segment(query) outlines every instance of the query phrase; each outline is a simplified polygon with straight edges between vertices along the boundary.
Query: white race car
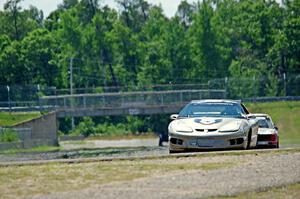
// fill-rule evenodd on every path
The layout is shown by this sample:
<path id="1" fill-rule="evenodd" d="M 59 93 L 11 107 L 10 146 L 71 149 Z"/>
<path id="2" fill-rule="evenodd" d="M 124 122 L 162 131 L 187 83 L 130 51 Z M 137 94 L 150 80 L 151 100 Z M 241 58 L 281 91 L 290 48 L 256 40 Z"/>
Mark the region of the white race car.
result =
<path id="1" fill-rule="evenodd" d="M 270 116 L 266 114 L 250 114 L 253 116 L 257 118 L 259 126 L 258 133 L 258 141 L 257 143 L 258 147 L 262 147 L 279 148 L 279 138 L 278 129 L 274 124 Z"/>
<path id="2" fill-rule="evenodd" d="M 169 136 L 169 149 L 170 153 L 206 149 L 216 149 L 237 148 L 248 149 L 256 146 L 257 142 L 258 122 L 254 116 L 249 114 L 248 110 L 245 107 L 240 101 L 226 100 L 200 100 L 198 101 L 193 101 L 184 107 L 178 115 L 172 115 L 171 119 L 175 120 L 170 123 L 168 128 Z"/>

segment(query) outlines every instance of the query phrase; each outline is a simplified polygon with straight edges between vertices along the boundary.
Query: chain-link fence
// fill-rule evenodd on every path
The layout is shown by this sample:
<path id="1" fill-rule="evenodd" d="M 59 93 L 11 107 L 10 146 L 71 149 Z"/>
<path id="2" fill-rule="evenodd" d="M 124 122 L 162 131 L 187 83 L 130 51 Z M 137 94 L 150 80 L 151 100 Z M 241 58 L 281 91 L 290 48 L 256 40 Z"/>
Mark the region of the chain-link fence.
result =
<path id="1" fill-rule="evenodd" d="M 262 77 L 240 78 L 225 78 L 215 79 L 208 81 L 208 89 L 225 89 L 227 93 L 227 98 L 234 99 L 250 98 L 265 97 L 272 97 L 295 96 L 300 96 L 300 74 L 288 74 L 290 75 L 285 75 L 280 79 L 273 77 Z"/>
<path id="2" fill-rule="evenodd" d="M 51 107 L 56 109 L 79 108 L 88 108 L 95 107 L 110 108 L 119 107 L 123 108 L 132 107 L 166 106 L 181 104 L 184 104 L 192 100 L 203 99 L 211 98 L 214 99 L 226 98 L 226 90 L 217 90 L 211 89 L 209 90 L 186 90 L 168 91 L 134 92 L 117 93 L 95 94 L 68 95 L 42 97 L 40 100 L 41 105 Z"/>
<path id="3" fill-rule="evenodd" d="M 127 103 L 147 103 L 151 102 L 150 104 L 161 102 L 162 95 L 166 95 L 163 100 L 169 103 L 180 102 L 180 95 L 168 93 L 170 91 L 185 91 L 190 90 L 190 95 L 185 92 L 184 96 L 194 95 L 192 91 L 201 91 L 202 94 L 197 93 L 198 99 L 211 98 L 220 98 L 239 99 L 248 98 L 267 97 L 300 96 L 300 74 L 288 74 L 290 75 L 285 75 L 280 79 L 273 77 L 269 77 L 233 78 L 224 78 L 208 80 L 206 84 L 167 84 L 155 85 L 133 86 L 111 87 L 76 88 L 71 92 L 77 96 L 70 99 L 65 97 L 61 98 L 60 95 L 70 95 L 70 89 L 58 89 L 54 87 L 45 87 L 37 85 L 21 86 L 0 86 L 0 106 L 2 110 L 13 110 L 16 106 L 20 111 L 22 108 L 26 109 L 31 108 L 32 110 L 57 107 L 58 106 L 68 106 L 68 104 L 75 106 L 79 104 L 86 106 L 93 104 L 102 106 L 105 105 L 113 106 L 116 104 L 125 104 L 122 102 L 127 101 Z M 203 92 L 203 90 L 222 90 L 221 95 L 212 95 L 213 92 Z M 77 97 L 81 94 L 102 94 L 104 95 L 81 97 Z M 147 94 L 137 94 L 133 95 L 132 92 L 150 92 Z M 52 99 L 44 96 L 59 96 Z M 165 92 L 165 94 L 156 94 L 152 92 Z M 46 101 L 51 99 L 51 103 Z M 138 100 L 131 100 L 133 99 L 140 99 Z"/>

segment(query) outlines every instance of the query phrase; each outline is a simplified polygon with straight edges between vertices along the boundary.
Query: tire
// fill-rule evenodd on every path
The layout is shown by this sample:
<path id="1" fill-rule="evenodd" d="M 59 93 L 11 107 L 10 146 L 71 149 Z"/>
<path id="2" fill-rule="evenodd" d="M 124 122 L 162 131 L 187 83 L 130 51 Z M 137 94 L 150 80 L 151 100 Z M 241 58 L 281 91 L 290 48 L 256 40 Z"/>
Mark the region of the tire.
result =
<path id="1" fill-rule="evenodd" d="M 274 145 L 270 148 L 278 149 L 279 147 L 279 141 L 275 144 L 277 145 Z"/>
<path id="2" fill-rule="evenodd" d="M 248 133 L 247 142 L 246 150 L 249 150 L 251 147 L 251 142 L 252 134 L 251 129 Z"/>
<path id="3" fill-rule="evenodd" d="M 170 151 L 169 149 L 169 154 L 174 154 L 178 152 L 171 150 Z"/>
<path id="4" fill-rule="evenodd" d="M 159 142 L 158 146 L 161 147 L 163 146 L 163 140 L 161 134 L 159 137 Z"/>

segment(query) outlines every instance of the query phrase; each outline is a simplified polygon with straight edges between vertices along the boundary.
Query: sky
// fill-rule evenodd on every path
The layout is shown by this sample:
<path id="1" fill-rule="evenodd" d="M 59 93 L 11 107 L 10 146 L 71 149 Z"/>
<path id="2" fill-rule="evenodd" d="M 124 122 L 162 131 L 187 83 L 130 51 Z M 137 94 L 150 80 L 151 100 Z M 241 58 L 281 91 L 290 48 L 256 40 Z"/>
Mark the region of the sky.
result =
<path id="1" fill-rule="evenodd" d="M 39 9 L 43 10 L 44 14 L 46 18 L 50 13 L 56 9 L 58 4 L 62 3 L 63 0 L 23 0 L 21 4 L 22 8 L 28 8 L 31 4 Z M 160 3 L 162 7 L 166 15 L 166 16 L 171 17 L 175 15 L 177 8 L 181 1 L 182 0 L 147 0 L 149 3 L 159 5 Z M 114 0 L 102 0 L 103 4 L 107 4 L 112 7 L 116 9 L 118 9 L 118 7 Z M 6 1 L 7 0 L 0 0 L 0 9 L 3 10 L 3 6 Z M 196 0 L 188 0 L 188 2 L 196 2 Z"/>

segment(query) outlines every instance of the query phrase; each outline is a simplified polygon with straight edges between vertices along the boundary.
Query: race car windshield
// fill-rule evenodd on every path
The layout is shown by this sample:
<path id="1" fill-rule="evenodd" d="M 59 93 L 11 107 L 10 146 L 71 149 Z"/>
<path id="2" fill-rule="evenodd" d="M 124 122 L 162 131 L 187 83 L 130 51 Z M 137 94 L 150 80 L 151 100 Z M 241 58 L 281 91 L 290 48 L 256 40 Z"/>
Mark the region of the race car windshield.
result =
<path id="1" fill-rule="evenodd" d="M 243 109 L 239 104 L 231 103 L 190 103 L 192 104 L 188 104 L 179 114 L 179 117 L 234 117 L 239 118 L 244 117 L 241 115 L 245 114 L 244 110 Z"/>
<path id="2" fill-rule="evenodd" d="M 259 121 L 258 119 L 259 128 L 272 128 L 272 125 L 270 121 L 266 119 L 260 119 Z"/>

